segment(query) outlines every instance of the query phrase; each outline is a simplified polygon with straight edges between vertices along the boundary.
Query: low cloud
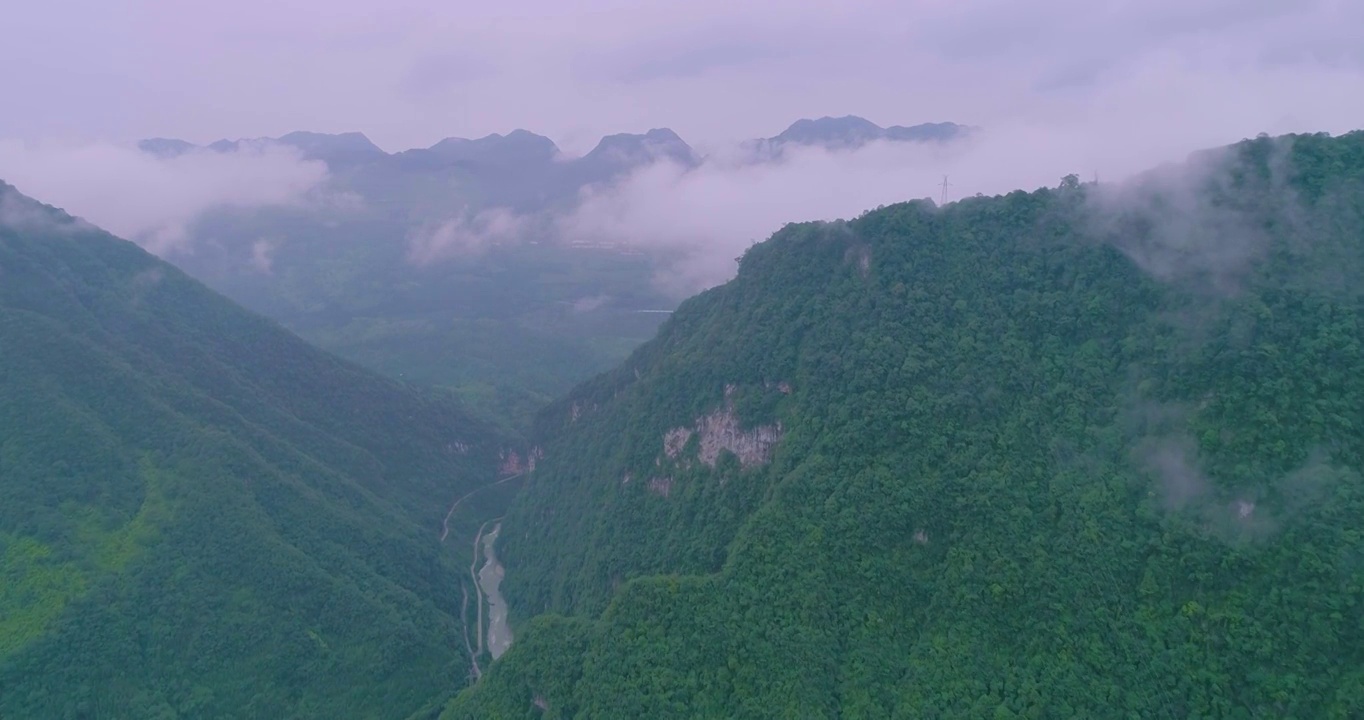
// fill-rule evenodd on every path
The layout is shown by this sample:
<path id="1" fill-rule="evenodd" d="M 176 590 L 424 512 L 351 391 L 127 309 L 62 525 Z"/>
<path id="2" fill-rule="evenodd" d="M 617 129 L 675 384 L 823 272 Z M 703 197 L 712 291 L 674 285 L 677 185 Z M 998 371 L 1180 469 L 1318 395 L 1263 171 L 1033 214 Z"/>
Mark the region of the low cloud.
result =
<path id="1" fill-rule="evenodd" d="M 946 145 L 875 143 L 847 153 L 808 147 L 787 153 L 781 163 L 758 165 L 739 163 L 731 152 L 712 152 L 710 161 L 694 171 L 663 163 L 644 168 L 616 186 L 588 194 L 578 211 L 561 223 L 566 234 L 670 251 L 678 258 L 663 280 L 691 291 L 724 281 L 733 274 L 735 257 L 788 222 L 849 218 L 880 205 L 921 198 L 942 199 L 946 177 L 946 200 L 1055 186 L 1068 173 L 1109 184 L 1167 162 L 1182 163 L 1195 151 L 1229 144 L 1261 134 L 1352 130 L 1364 112 L 1364 97 L 1350 90 L 1364 84 L 1364 70 L 1310 60 L 1266 66 L 1215 45 L 1205 52 L 1155 53 L 1106 73 L 1103 85 L 1055 97 L 1051 103 L 1020 108 L 1016 116 L 991 123 L 971 139 Z M 1205 256 L 1206 265 L 1248 263 L 1259 246 L 1255 238 L 1245 237 L 1246 247 L 1220 246 L 1226 256 Z M 1234 231 L 1235 218 L 1203 216 L 1209 232 Z M 1155 274 L 1168 274 L 1164 255 L 1141 258 Z M 1170 227 L 1166 239 L 1188 236 L 1180 228 Z M 902 118 L 870 118 L 884 123 Z"/>
<path id="2" fill-rule="evenodd" d="M 260 273 L 268 275 L 273 272 L 273 261 L 276 244 L 268 239 L 262 238 L 253 243 L 251 249 L 251 266 Z"/>
<path id="3" fill-rule="evenodd" d="M 1199 467 L 1195 446 L 1187 437 L 1168 436 L 1156 439 L 1148 438 L 1136 446 L 1134 453 L 1142 464 L 1154 477 L 1157 483 L 1155 491 L 1165 510 L 1175 512 L 1186 510 L 1192 506 L 1205 504 L 1212 493 L 1211 484 Z"/>
<path id="4" fill-rule="evenodd" d="M 1187 528 L 1207 537 L 1225 542 L 1240 542 L 1262 540 L 1277 533 L 1287 524 L 1320 509 L 1337 487 L 1357 480 L 1357 472 L 1330 464 L 1328 454 L 1320 449 L 1313 451 L 1301 465 L 1285 475 L 1257 481 L 1244 478 L 1228 478 L 1216 483 L 1204 473 L 1196 445 L 1191 438 L 1177 433 L 1158 437 L 1147 437 L 1136 443 L 1132 451 L 1139 468 L 1148 474 L 1154 482 L 1150 495 L 1171 519 L 1179 518 L 1188 523 Z"/>
<path id="5" fill-rule="evenodd" d="M 617 244 L 659 255 L 659 285 L 682 296 L 730 278 L 736 256 L 790 222 L 850 218 L 881 205 L 927 197 L 948 200 L 1056 185 L 1067 174 L 1101 178 L 1102 187 L 1165 162 L 1182 162 L 1192 152 L 1263 134 L 1352 130 L 1364 115 L 1364 67 L 1337 53 L 1276 53 L 1266 60 L 1267 45 L 1219 35 L 1193 40 L 1180 33 L 1181 41 L 1140 47 L 1085 82 L 1064 82 L 1049 90 L 970 92 L 970 76 L 944 84 L 963 97 L 989 96 L 1008 107 L 972 110 L 923 96 L 912 110 L 828 97 L 811 115 L 862 112 L 883 125 L 950 119 L 984 128 L 969 140 L 946 145 L 875 143 L 851 152 L 799 147 L 772 164 L 744 163 L 731 145 L 710 144 L 705 164 L 692 170 L 664 160 L 640 169 L 613 185 L 589 190 L 576 208 L 556 217 L 516 215 L 506 209 L 472 207 L 441 215 L 439 221 L 408 226 L 407 259 L 416 266 L 476 254 L 500 244 L 555 237 L 585 245 Z M 306 203 L 319 216 L 335 218 L 363 203 L 357 195 L 323 191 L 326 169 L 277 146 L 249 147 L 236 154 L 193 153 L 166 161 L 107 144 L 69 147 L 0 143 L 0 174 L 34 196 L 66 208 L 164 254 L 187 248 L 194 217 L 211 207 Z M 1134 258 L 1156 276 L 1166 276 L 1193 250 L 1205 266 L 1234 268 L 1252 262 L 1263 243 L 1231 217 L 1204 217 L 1206 230 L 1242 241 L 1211 248 L 1177 247 L 1195 234 L 1173 222 L 1164 230 L 1162 248 L 1127 248 Z M 737 128 L 751 120 L 742 110 L 710 111 L 706 122 Z M 1319 8 L 1301 20 L 1308 28 L 1337 27 L 1332 15 Z M 457 209 L 477 198 L 451 195 L 433 201 Z M 896 95 L 880 86 L 862 89 L 869 98 Z M 541 129 L 530 114 L 515 124 Z M 838 80 L 856 91 L 854 74 Z M 1270 21 L 1254 14 L 1255 27 Z M 614 118 L 615 130 L 630 121 Z"/>
<path id="6" fill-rule="evenodd" d="M 587 313 L 595 310 L 601 307 L 611 299 L 608 295 L 596 295 L 594 296 L 581 298 L 573 302 L 571 307 L 575 313 Z"/>
<path id="7" fill-rule="evenodd" d="M 328 177 L 325 164 L 301 159 L 295 150 L 274 144 L 252 145 L 230 153 L 198 151 L 171 158 L 156 157 L 133 148 L 111 144 L 65 144 L 0 141 L 0 177 L 16 185 L 22 192 L 45 203 L 61 207 L 117 235 L 132 240 L 165 257 L 190 246 L 189 226 L 206 210 L 224 207 L 244 208 L 303 203 Z"/>
<path id="8" fill-rule="evenodd" d="M 523 240 L 531 222 L 505 208 L 497 207 L 472 214 L 422 226 L 410 233 L 408 239 L 408 260 L 416 265 L 425 265 L 450 258 L 475 256 L 495 246 Z"/>
<path id="9" fill-rule="evenodd" d="M 160 286 L 165 276 L 164 268 L 158 264 L 135 274 L 130 281 L 131 291 L 129 303 L 132 307 L 140 307 L 148 295 Z"/>
<path id="10" fill-rule="evenodd" d="M 1101 186 L 1089 194 L 1090 232 L 1113 243 L 1146 272 L 1160 281 L 1206 280 L 1205 287 L 1218 293 L 1233 293 L 1247 270 L 1268 249 L 1269 237 L 1254 213 L 1269 207 L 1250 208 L 1225 202 L 1236 195 L 1231 188 L 1240 163 L 1235 153 L 1217 151 L 1196 154 L 1183 164 L 1159 167 L 1123 183 Z M 1286 156 L 1291 144 L 1285 140 L 1275 143 L 1276 162 L 1271 163 L 1270 198 L 1291 205 L 1295 198 L 1286 183 Z"/>
<path id="11" fill-rule="evenodd" d="M 35 200 L 17 192 L 0 181 L 0 226 L 27 232 L 61 232 L 90 230 L 91 226 L 83 220 L 61 213 L 54 213 Z"/>

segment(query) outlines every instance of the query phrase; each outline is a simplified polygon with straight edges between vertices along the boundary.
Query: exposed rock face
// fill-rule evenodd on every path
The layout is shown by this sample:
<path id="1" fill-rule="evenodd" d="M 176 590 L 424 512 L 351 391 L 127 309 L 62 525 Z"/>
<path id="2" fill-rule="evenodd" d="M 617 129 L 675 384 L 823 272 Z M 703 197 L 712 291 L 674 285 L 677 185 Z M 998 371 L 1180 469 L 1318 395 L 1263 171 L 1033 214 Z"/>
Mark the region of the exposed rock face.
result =
<path id="1" fill-rule="evenodd" d="M 655 458 L 656 473 L 645 482 L 647 490 L 665 498 L 670 497 L 675 477 L 663 474 L 670 468 L 688 468 L 697 460 L 709 467 L 714 468 L 722 451 L 728 451 L 734 454 L 745 469 L 765 464 L 771 460 L 773 450 L 782 437 L 783 431 L 780 423 L 743 430 L 733 407 L 733 396 L 738 387 L 729 383 L 725 388 L 725 402 L 721 408 L 696 419 L 693 426 L 672 428 L 663 434 L 663 452 Z M 698 439 L 698 450 L 695 458 L 683 456 L 694 436 Z M 788 394 L 792 391 L 788 383 L 782 382 L 777 386 L 769 382 L 764 387 Z M 621 484 L 628 485 L 635 478 L 627 471 L 622 477 Z"/>
<path id="2" fill-rule="evenodd" d="M 540 447 L 535 446 L 528 451 L 524 459 L 519 453 L 513 450 L 505 450 L 500 453 L 499 475 L 511 475 L 534 471 L 537 461 L 543 458 L 543 453 Z"/>
<path id="3" fill-rule="evenodd" d="M 575 401 L 570 404 L 567 420 L 571 424 L 577 422 L 589 413 L 596 411 L 599 406 L 595 403 L 587 403 Z"/>
<path id="4" fill-rule="evenodd" d="M 742 467 L 747 468 L 769 463 L 774 448 L 783 435 L 781 424 L 759 426 L 748 430 L 742 430 L 729 398 L 736 389 L 732 384 L 725 387 L 726 401 L 724 407 L 696 420 L 694 428 L 680 427 L 669 430 L 663 437 L 663 455 L 676 461 L 694 434 L 699 435 L 699 446 L 698 459 L 707 466 L 714 467 L 722 450 L 728 450 L 738 458 Z M 789 392 L 789 385 L 782 383 L 782 392 Z"/>
<path id="5" fill-rule="evenodd" d="M 666 433 L 664 439 L 664 452 L 670 459 L 675 459 L 682 450 L 693 435 L 693 431 L 689 428 L 679 427 L 671 430 Z"/>
<path id="6" fill-rule="evenodd" d="M 673 478 L 669 476 L 665 477 L 652 477 L 648 482 L 648 489 L 653 492 L 665 498 L 669 496 L 673 482 Z"/>
<path id="7" fill-rule="evenodd" d="M 765 464 L 770 460 L 773 449 L 782 436 L 781 424 L 760 426 L 746 431 L 740 429 L 739 421 L 730 406 L 697 420 L 697 430 L 700 434 L 699 460 L 708 466 L 714 467 L 721 451 L 728 450 L 736 455 L 744 468 Z"/>
<path id="8" fill-rule="evenodd" d="M 771 389 L 775 387 L 780 393 L 787 395 L 791 394 L 792 390 L 792 386 L 786 381 L 782 381 L 775 383 L 769 380 L 764 382 L 764 387 L 767 389 Z"/>

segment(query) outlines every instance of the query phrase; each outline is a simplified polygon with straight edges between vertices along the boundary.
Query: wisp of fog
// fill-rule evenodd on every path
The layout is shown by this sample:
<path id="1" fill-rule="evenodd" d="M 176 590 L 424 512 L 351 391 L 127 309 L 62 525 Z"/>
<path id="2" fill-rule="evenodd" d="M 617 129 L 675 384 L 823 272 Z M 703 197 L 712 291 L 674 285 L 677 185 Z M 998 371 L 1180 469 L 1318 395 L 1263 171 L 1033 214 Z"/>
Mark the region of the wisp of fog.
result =
<path id="1" fill-rule="evenodd" d="M 166 159 L 142 152 L 135 147 L 105 143 L 60 144 L 0 141 L 0 175 L 27 195 L 70 212 L 165 257 L 189 249 L 194 239 L 188 233 L 193 221 L 205 211 L 226 207 L 255 207 L 300 203 L 327 178 L 327 166 L 320 162 L 303 160 L 295 149 L 276 144 L 249 145 L 229 154 L 202 150 Z"/>

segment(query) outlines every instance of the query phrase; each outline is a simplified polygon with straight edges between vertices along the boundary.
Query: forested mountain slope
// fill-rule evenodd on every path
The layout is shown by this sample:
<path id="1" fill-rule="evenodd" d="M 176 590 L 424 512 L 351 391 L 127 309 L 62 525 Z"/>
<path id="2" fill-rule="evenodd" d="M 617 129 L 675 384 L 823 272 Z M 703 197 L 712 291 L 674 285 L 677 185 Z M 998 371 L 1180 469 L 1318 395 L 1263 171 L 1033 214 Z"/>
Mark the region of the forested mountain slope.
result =
<path id="1" fill-rule="evenodd" d="M 501 439 L 448 400 L 414 392 L 314 349 L 272 322 L 250 314 L 136 247 L 0 185 L 0 570 L 0 718 L 401 717 L 447 698 L 466 676 L 460 581 L 464 560 L 439 546 L 443 518 L 452 499 L 494 479 Z M 473 536 L 477 511 L 454 519 L 453 537 Z"/>
<path id="2" fill-rule="evenodd" d="M 498 549 L 508 571 L 502 587 L 519 623 L 516 643 L 483 681 L 450 704 L 446 717 L 608 718 L 1357 717 L 1364 712 L 1364 535 L 1364 456 L 1364 133 L 1261 138 L 1196 156 L 1118 187 L 1083 185 L 1070 176 L 1058 188 L 965 200 L 940 208 L 925 200 L 879 209 L 847 223 L 791 225 L 745 254 L 736 280 L 690 300 L 622 367 L 585 385 L 541 416 L 545 457 L 504 522 Z"/>

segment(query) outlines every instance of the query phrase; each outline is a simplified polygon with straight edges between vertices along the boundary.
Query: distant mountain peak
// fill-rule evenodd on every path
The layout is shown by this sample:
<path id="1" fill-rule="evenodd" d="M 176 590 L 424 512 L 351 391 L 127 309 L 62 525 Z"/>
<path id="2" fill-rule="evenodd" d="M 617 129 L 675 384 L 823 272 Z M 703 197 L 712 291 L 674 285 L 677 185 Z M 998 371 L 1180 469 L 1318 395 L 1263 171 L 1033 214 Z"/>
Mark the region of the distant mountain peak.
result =
<path id="1" fill-rule="evenodd" d="M 388 155 L 361 132 L 347 132 L 336 134 L 321 133 L 306 131 L 295 131 L 279 137 L 276 142 L 294 147 L 300 150 L 305 158 L 321 160 L 331 165 L 338 164 L 356 164 L 374 160 Z"/>
<path id="2" fill-rule="evenodd" d="M 546 142 L 552 144 L 554 143 L 548 138 L 522 128 L 518 128 L 513 130 L 505 136 L 508 139 L 529 140 L 537 142 Z"/>
<path id="3" fill-rule="evenodd" d="M 138 149 L 143 152 L 165 158 L 176 157 L 200 149 L 196 145 L 177 138 L 164 138 L 158 137 L 141 140 L 137 144 Z"/>
<path id="4" fill-rule="evenodd" d="M 919 142 L 934 141 L 946 141 L 958 139 L 976 131 L 976 128 L 952 122 L 930 122 L 909 126 L 893 126 L 885 128 L 884 135 L 886 140 Z"/>
<path id="5" fill-rule="evenodd" d="M 598 143 L 598 147 L 642 142 L 646 141 L 683 143 L 682 139 L 671 128 L 653 128 L 644 133 L 616 133 L 604 136 Z"/>
<path id="6" fill-rule="evenodd" d="M 872 122 L 857 116 L 847 115 L 840 117 L 825 116 L 817 119 L 801 119 L 796 121 L 774 139 L 780 142 L 792 142 L 800 144 L 860 143 L 879 138 L 885 133 L 884 129 Z"/>
<path id="7" fill-rule="evenodd" d="M 517 164 L 550 162 L 560 152 L 556 144 L 547 137 L 522 129 L 516 129 L 505 135 L 495 133 L 476 139 L 453 137 L 445 138 L 427 149 L 440 156 L 443 160 L 459 162 L 474 162 L 496 164 Z"/>
<path id="8" fill-rule="evenodd" d="M 307 131 L 293 131 L 278 138 L 279 142 L 291 144 L 310 144 L 325 145 L 331 147 L 344 147 L 382 153 L 383 151 L 368 138 L 364 133 L 355 131 L 332 134 Z"/>
<path id="9" fill-rule="evenodd" d="M 974 129 L 951 122 L 926 123 L 910 126 L 893 126 L 884 128 L 869 120 L 855 115 L 846 115 L 839 117 L 826 116 L 815 119 L 800 119 L 790 125 L 778 136 L 751 141 L 748 147 L 760 158 L 773 158 L 781 155 L 783 148 L 787 146 L 822 147 L 829 150 L 846 150 L 855 149 L 875 141 L 906 142 L 942 142 L 960 138 Z"/>
<path id="10" fill-rule="evenodd" d="M 331 166 L 338 166 L 364 164 L 387 156 L 386 152 L 373 143 L 366 135 L 360 132 L 346 132 L 334 134 L 305 131 L 293 131 L 277 138 L 267 137 L 238 139 L 234 140 L 222 139 L 207 145 L 208 149 L 217 152 L 235 152 L 245 147 L 278 144 L 296 148 L 306 159 L 321 160 Z M 143 141 L 138 145 L 143 151 L 165 156 L 166 152 L 158 152 L 157 148 L 168 142 L 173 150 L 180 141 L 157 138 Z M 196 147 L 184 142 L 191 149 Z"/>
<path id="11" fill-rule="evenodd" d="M 645 164 L 661 159 L 666 159 L 692 168 L 701 161 L 693 149 L 670 128 L 654 128 L 642 134 L 630 133 L 619 133 L 603 137 L 595 148 L 584 157 L 584 161 L 630 166 Z"/>

